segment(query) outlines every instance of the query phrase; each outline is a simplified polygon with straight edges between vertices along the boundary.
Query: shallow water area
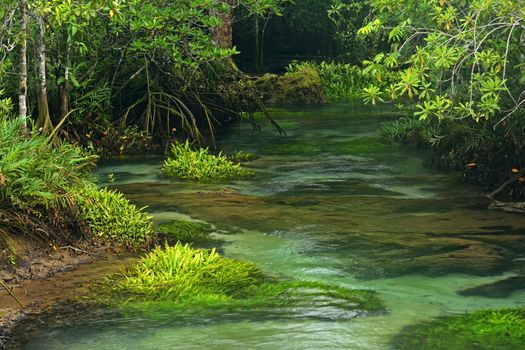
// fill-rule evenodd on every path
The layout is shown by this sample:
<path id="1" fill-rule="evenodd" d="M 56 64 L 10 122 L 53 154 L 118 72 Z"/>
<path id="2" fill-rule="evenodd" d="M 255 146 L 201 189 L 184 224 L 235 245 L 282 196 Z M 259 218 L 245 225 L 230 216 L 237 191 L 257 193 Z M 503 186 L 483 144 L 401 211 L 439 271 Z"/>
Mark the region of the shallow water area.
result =
<path id="1" fill-rule="evenodd" d="M 487 296 L 478 294 L 460 295 L 461 291 L 525 274 L 525 220 L 522 216 L 489 210 L 481 189 L 464 183 L 454 175 L 445 174 L 426 166 L 422 153 L 380 142 L 378 128 L 380 123 L 395 117 L 395 111 L 387 108 L 374 109 L 356 103 L 313 107 L 291 107 L 273 110 L 273 115 L 286 129 L 288 135 L 279 135 L 267 128 L 260 132 L 253 131 L 249 124 L 243 124 L 220 136 L 217 148 L 228 154 L 240 150 L 260 157 L 245 165 L 257 173 L 254 177 L 226 183 L 199 184 L 165 178 L 158 173 L 162 159 L 158 156 L 115 159 L 103 162 L 97 171 L 101 184 L 109 185 L 108 175 L 112 173 L 116 181 L 110 184 L 119 189 L 140 206 L 146 206 L 157 222 L 186 218 L 236 226 L 241 233 L 216 232 L 215 237 L 224 242 L 222 248 L 226 256 L 253 261 L 269 274 L 351 287 L 376 290 L 388 309 L 385 315 L 363 316 L 351 319 L 320 317 L 314 308 L 303 308 L 304 318 L 267 317 L 264 310 L 251 317 L 234 312 L 220 317 L 200 312 L 185 318 L 168 308 L 142 313 L 101 312 L 94 317 L 73 319 L 40 327 L 20 344 L 23 349 L 278 349 L 391 349 L 390 338 L 405 326 L 440 316 L 485 308 L 525 306 L 525 290 L 511 283 L 496 284 L 494 288 L 514 288 Z"/>

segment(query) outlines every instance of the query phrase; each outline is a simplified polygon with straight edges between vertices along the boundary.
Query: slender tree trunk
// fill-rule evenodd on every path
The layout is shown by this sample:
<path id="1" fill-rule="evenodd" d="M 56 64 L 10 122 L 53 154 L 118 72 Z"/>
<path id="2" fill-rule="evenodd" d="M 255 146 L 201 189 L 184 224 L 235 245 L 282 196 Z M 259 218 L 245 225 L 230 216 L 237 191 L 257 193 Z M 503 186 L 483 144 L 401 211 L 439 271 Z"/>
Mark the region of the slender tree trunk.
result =
<path id="1" fill-rule="evenodd" d="M 38 106 L 39 116 L 37 122 L 37 127 L 42 129 L 42 133 L 45 134 L 49 133 L 52 129 L 52 122 L 50 117 L 47 92 L 46 79 L 46 56 L 45 33 L 44 19 L 39 15 L 37 19 L 38 23 L 39 40 L 37 49 L 38 55 L 38 71 L 39 79 L 38 102 Z"/>
<path id="2" fill-rule="evenodd" d="M 20 41 L 19 48 L 20 46 L 19 55 L 19 97 L 18 95 L 19 103 L 19 115 L 24 121 L 22 128 L 22 135 L 28 135 L 27 116 L 27 25 L 28 21 L 27 10 L 27 4 L 26 0 L 19 0 L 20 14 Z"/>
<path id="3" fill-rule="evenodd" d="M 232 34 L 232 25 L 233 19 L 232 12 L 232 8 L 234 4 L 234 0 L 221 0 L 222 3 L 226 3 L 231 8 L 225 12 L 216 12 L 211 15 L 215 15 L 221 19 L 222 23 L 220 27 L 215 29 L 214 36 L 215 41 L 221 48 L 231 48 L 233 43 Z"/>
<path id="4" fill-rule="evenodd" d="M 255 58 L 255 71 L 256 73 L 260 73 L 262 67 L 261 66 L 261 55 L 260 51 L 261 47 L 260 42 L 260 20 L 258 15 L 254 15 L 255 25 Z"/>
<path id="5" fill-rule="evenodd" d="M 71 49 L 69 43 L 66 52 L 66 56 L 64 66 L 64 80 L 60 87 L 60 108 L 61 118 L 64 119 L 69 112 L 69 75 L 70 57 L 70 53 Z"/>

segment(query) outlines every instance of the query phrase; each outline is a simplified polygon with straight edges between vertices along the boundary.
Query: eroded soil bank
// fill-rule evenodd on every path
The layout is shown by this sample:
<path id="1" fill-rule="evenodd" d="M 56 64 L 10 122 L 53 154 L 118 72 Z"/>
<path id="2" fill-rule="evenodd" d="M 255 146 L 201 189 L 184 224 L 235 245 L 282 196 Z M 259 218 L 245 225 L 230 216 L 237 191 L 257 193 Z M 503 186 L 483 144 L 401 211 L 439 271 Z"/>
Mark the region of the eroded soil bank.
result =
<path id="1" fill-rule="evenodd" d="M 48 248 L 46 253 L 36 253 L 38 247 L 42 252 L 47 250 L 27 242 L 25 260 L 16 265 L 3 265 L 0 270 L 0 276 L 11 289 L 17 300 L 8 294 L 4 289 L 0 289 L 0 349 L 8 346 L 12 328 L 20 321 L 31 315 L 35 315 L 66 301 L 89 296 L 94 285 L 106 276 L 118 272 L 137 261 L 139 254 L 131 253 L 119 248 L 112 248 L 106 245 L 95 245 L 87 243 L 71 246 Z"/>

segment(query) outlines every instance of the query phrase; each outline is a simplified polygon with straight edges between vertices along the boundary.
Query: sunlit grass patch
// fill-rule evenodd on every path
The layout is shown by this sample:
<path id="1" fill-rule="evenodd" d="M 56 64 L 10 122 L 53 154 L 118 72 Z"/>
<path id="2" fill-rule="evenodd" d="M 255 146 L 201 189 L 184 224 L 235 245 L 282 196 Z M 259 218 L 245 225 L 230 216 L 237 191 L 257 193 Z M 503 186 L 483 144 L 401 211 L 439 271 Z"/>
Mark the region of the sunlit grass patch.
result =
<path id="1" fill-rule="evenodd" d="M 168 154 L 168 158 L 163 164 L 161 171 L 164 175 L 177 177 L 183 179 L 210 182 L 208 181 L 224 180 L 253 175 L 252 171 L 244 168 L 238 163 L 234 163 L 221 153 L 217 155 L 210 154 L 208 148 L 203 148 L 196 150 L 193 149 L 187 140 L 184 144 L 173 144 Z"/>
<path id="2" fill-rule="evenodd" d="M 316 282 L 288 280 L 273 278 L 264 274 L 254 263 L 221 257 L 215 250 L 198 250 L 179 243 L 174 246 L 158 247 L 120 277 L 111 282 L 114 286 L 110 292 L 111 303 L 116 303 L 124 310 L 134 310 L 149 314 L 149 310 L 160 308 L 174 309 L 183 314 L 187 311 L 217 314 L 233 312 L 244 317 L 249 317 L 255 313 L 263 312 L 269 317 L 311 317 L 337 319 L 351 318 L 366 312 L 376 312 L 384 310 L 383 304 L 372 291 L 358 290 Z"/>
<path id="3" fill-rule="evenodd" d="M 150 298 L 158 300 L 178 298 L 182 300 L 200 295 L 224 297 L 230 296 L 238 291 L 256 283 L 260 280 L 261 274 L 258 268 L 253 263 L 223 258 L 214 250 L 200 250 L 191 248 L 190 245 L 178 243 L 174 246 L 158 247 L 127 271 L 117 288 L 118 291 L 132 298 Z"/>
<path id="4" fill-rule="evenodd" d="M 126 243 L 133 245 L 143 243 L 153 237 L 152 217 L 148 215 L 141 209 L 130 203 L 121 193 L 105 189 L 99 189 L 94 186 L 87 186 L 80 190 L 77 201 L 80 207 L 82 216 L 96 236 Z"/>

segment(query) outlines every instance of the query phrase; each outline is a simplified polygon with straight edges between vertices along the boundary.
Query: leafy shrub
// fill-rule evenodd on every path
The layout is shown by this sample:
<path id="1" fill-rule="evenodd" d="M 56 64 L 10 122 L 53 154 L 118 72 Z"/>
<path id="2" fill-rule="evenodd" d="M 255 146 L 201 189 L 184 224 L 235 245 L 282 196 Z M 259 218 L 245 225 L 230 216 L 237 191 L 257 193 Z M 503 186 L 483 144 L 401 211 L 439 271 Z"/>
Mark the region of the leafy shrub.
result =
<path id="1" fill-rule="evenodd" d="M 34 238 L 49 240 L 62 240 L 69 239 L 76 233 L 78 237 L 88 232 L 87 223 L 92 232 L 101 237 L 134 243 L 145 242 L 152 234 L 151 218 L 126 200 L 121 194 L 104 189 L 99 191 L 91 181 L 89 169 L 94 166 L 97 156 L 87 154 L 79 147 L 66 143 L 53 144 L 45 137 L 34 133 L 26 138 L 21 135 L 23 119 L 19 118 L 8 119 L 8 111 L 0 112 L 0 202 L 3 217 L 10 217 L 10 221 L 1 227 L 0 246 L 7 246 L 7 232 L 17 235 L 21 231 L 14 226 L 26 226 L 25 234 Z"/>
<path id="2" fill-rule="evenodd" d="M 197 150 L 193 150 L 188 141 L 183 144 L 177 143 L 172 146 L 167 159 L 164 163 L 161 169 L 162 173 L 169 176 L 173 176 L 185 179 L 203 181 L 223 180 L 252 175 L 252 171 L 242 168 L 240 164 L 236 164 L 231 161 L 225 156 L 220 153 L 216 155 L 209 154 L 209 149 L 207 148 Z"/>
<path id="3" fill-rule="evenodd" d="M 508 349 L 519 349 L 525 347 L 525 309 L 501 309 L 499 310 L 485 310 L 457 316 L 442 317 L 430 322 L 407 327 L 393 339 L 394 347 L 398 349 L 442 350 L 461 350 Z"/>
<path id="4" fill-rule="evenodd" d="M 90 177 L 88 171 L 94 164 L 97 157 L 85 154 L 80 148 L 66 143 L 61 143 L 57 145 L 51 145 L 45 137 L 37 135 L 23 138 L 20 134 L 23 123 L 22 118 L 7 119 L 7 116 L 0 116 L 0 202 L 19 207 L 32 207 L 40 205 L 48 207 L 59 203 L 66 204 L 72 202 L 72 190 L 79 187 L 83 187 Z"/>
<path id="5" fill-rule="evenodd" d="M 121 193 L 105 189 L 99 189 L 94 186 L 87 186 L 79 191 L 77 200 L 82 212 L 82 216 L 86 221 L 94 234 L 100 237 L 132 244 L 136 244 L 145 242 L 152 237 L 153 231 L 151 217 L 144 213 L 143 209 L 139 209 L 128 201 Z"/>
<path id="6" fill-rule="evenodd" d="M 430 146 L 434 137 L 439 134 L 439 130 L 427 120 L 419 120 L 418 118 L 408 117 L 404 117 L 392 122 L 386 122 L 381 125 L 381 134 L 384 138 L 404 144 L 412 145 L 420 147 Z"/>

